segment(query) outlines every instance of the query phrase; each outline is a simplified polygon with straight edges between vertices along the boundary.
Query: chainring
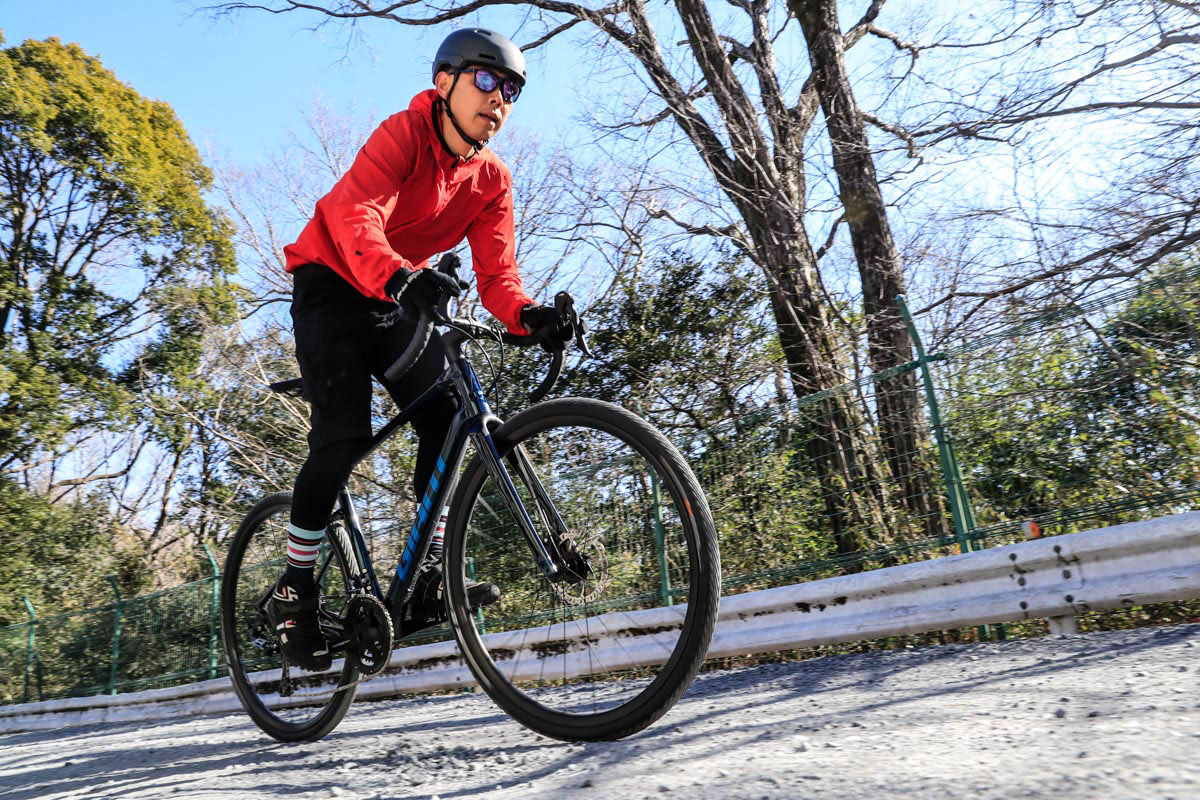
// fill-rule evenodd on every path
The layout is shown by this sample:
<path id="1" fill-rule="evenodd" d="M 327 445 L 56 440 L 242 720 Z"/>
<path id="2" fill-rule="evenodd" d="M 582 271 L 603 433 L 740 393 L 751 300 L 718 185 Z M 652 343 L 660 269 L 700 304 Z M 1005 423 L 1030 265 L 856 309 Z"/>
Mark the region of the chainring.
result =
<path id="1" fill-rule="evenodd" d="M 345 617 L 348 642 L 347 656 L 363 675 L 368 677 L 381 671 L 388 663 L 394 644 L 392 621 L 389 612 L 382 602 L 370 595 L 360 594 L 352 597 L 347 606 Z"/>

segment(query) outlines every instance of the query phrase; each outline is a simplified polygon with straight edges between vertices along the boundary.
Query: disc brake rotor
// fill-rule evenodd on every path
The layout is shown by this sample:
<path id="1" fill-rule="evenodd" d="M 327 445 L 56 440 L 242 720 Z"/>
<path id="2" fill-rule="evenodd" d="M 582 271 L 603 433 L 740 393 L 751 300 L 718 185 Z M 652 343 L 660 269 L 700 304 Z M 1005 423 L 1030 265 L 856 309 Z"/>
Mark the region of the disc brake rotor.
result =
<path id="1" fill-rule="evenodd" d="M 568 554 L 564 559 L 567 573 L 576 573 L 579 577 L 573 581 L 569 578 L 549 584 L 557 598 L 568 606 L 584 605 L 593 602 L 602 595 L 607 588 L 610 581 L 609 564 L 606 550 L 598 535 L 581 535 L 573 531 L 567 536 Z"/>

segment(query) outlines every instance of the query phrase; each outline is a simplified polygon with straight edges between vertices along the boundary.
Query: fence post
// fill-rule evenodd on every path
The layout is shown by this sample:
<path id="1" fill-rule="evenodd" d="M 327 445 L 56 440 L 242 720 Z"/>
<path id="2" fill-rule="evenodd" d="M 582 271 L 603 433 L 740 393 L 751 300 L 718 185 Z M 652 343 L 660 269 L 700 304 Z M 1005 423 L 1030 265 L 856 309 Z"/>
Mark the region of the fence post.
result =
<path id="1" fill-rule="evenodd" d="M 475 571 L 475 558 L 469 555 L 466 559 L 466 575 L 469 580 L 474 581 L 476 576 Z M 477 625 L 481 634 L 486 634 L 485 624 L 482 609 L 482 607 L 478 607 L 475 613 Z"/>
<path id="2" fill-rule="evenodd" d="M 976 520 L 963 484 L 962 475 L 954 451 L 950 435 L 943 425 L 928 365 L 930 361 L 942 360 L 944 356 L 940 354 L 927 357 L 921 339 L 911 317 L 904 295 L 897 295 L 896 300 L 917 353 L 917 362 L 920 368 L 931 421 L 937 442 L 942 475 L 951 509 L 956 539 L 961 553 L 972 549 L 968 534 L 976 528 Z"/>
<path id="3" fill-rule="evenodd" d="M 467 578 L 473 582 L 476 576 L 475 569 L 475 562 L 473 556 L 467 556 L 465 565 Z M 475 611 L 476 622 L 480 635 L 486 635 L 486 630 L 482 608 L 482 606 Z M 479 684 L 476 684 L 465 691 L 475 694 L 482 694 L 482 689 Z"/>
<path id="4" fill-rule="evenodd" d="M 29 701 L 31 673 L 34 656 L 35 640 L 35 631 L 37 619 L 35 611 L 31 602 L 27 596 L 22 596 L 23 601 L 30 618 L 27 642 L 27 654 L 24 677 L 23 703 Z M 40 690 L 38 700 L 42 700 Z"/>
<path id="5" fill-rule="evenodd" d="M 208 559 L 211 571 L 210 628 L 209 659 L 208 678 L 212 679 L 217 677 L 217 630 L 219 611 L 219 582 L 220 572 L 218 564 L 208 544 L 204 542 L 203 549 Z"/>
<path id="6" fill-rule="evenodd" d="M 651 471 L 651 482 L 655 538 L 661 586 L 661 595 L 664 606 L 671 606 L 673 602 L 669 579 L 668 568 L 665 551 L 665 530 L 662 522 L 661 495 L 659 484 L 656 473 Z"/>
<path id="7" fill-rule="evenodd" d="M 115 696 L 120 649 L 121 624 L 122 610 L 122 597 L 114 577 L 110 574 L 106 576 L 115 594 L 113 642 L 110 675 L 107 693 Z"/>
<path id="8" fill-rule="evenodd" d="M 955 537 L 961 553 L 980 549 L 970 537 L 977 525 L 953 446 L 951 434 L 943 425 L 928 365 L 930 361 L 944 360 L 943 354 L 927 356 L 907 305 L 905 295 L 896 295 L 896 301 L 916 350 L 931 421 L 937 442 L 940 464 L 955 531 Z M 984 625 L 977 628 L 980 639 L 986 641 L 989 637 L 988 626 Z M 997 637 L 1002 640 L 1006 637 L 1003 628 L 998 626 Z"/>
<path id="9" fill-rule="evenodd" d="M 650 475 L 656 551 L 660 577 L 660 590 L 663 606 L 673 606 L 673 598 L 670 587 L 668 567 L 665 552 L 665 530 L 662 522 L 661 493 L 656 473 L 651 471 Z M 646 417 L 640 402 L 635 404 L 635 410 L 639 416 Z"/>

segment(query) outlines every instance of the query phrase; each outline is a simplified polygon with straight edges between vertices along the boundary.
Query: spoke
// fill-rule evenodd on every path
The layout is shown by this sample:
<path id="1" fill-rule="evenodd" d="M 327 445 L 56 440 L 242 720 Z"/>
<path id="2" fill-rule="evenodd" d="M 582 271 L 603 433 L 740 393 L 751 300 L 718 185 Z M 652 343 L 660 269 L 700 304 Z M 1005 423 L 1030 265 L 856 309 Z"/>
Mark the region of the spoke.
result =
<path id="1" fill-rule="evenodd" d="M 561 514 L 567 536 L 591 570 L 576 583 L 551 583 L 537 570 L 516 520 L 518 513 L 492 500 L 499 496 L 492 476 L 487 477 L 470 516 L 472 553 L 480 578 L 495 580 L 504 594 L 503 610 L 489 613 L 489 629 L 521 631 L 506 647 L 516 646 L 508 673 L 514 684 L 530 683 L 527 693 L 548 708 L 564 711 L 575 709 L 598 713 L 649 685 L 675 648 L 670 631 L 653 636 L 651 650 L 662 655 L 647 664 L 645 638 L 632 651 L 623 636 L 628 623 L 613 628 L 623 612 L 656 607 L 662 602 L 662 581 L 652 519 L 653 511 L 647 481 L 652 469 L 636 452 L 612 436 L 593 430 L 556 430 L 522 443 L 527 468 L 510 471 L 522 502 L 547 533 L 551 528 L 549 520 Z M 669 493 L 662 493 L 663 554 L 669 586 L 686 586 L 688 559 L 680 515 Z M 616 663 L 629 664 L 615 685 L 604 681 Z M 618 658 L 602 657 L 593 637 Z M 535 475 L 540 479 L 545 495 L 530 488 Z M 562 661 L 555 669 L 551 659 Z M 532 657 L 536 666 L 527 671 Z"/>

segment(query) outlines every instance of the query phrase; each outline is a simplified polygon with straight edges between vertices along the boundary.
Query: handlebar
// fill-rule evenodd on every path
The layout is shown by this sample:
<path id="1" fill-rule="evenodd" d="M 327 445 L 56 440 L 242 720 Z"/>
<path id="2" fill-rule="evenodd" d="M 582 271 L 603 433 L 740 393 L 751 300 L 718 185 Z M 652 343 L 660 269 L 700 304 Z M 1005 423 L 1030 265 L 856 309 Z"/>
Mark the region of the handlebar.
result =
<path id="1" fill-rule="evenodd" d="M 451 320 L 448 315 L 449 297 L 443 297 L 433 314 L 422 312 L 417 322 L 416 333 L 405 350 L 383 374 L 388 380 L 394 382 L 400 379 L 422 354 L 431 337 L 435 322 L 465 327 L 460 321 Z M 502 343 L 519 347 L 528 347 L 547 343 L 553 355 L 549 371 L 538 386 L 529 396 L 530 402 L 538 402 L 548 394 L 561 375 L 566 341 L 551 340 L 551 328 L 545 327 L 530 335 L 520 335 L 504 332 L 497 337 Z M 575 343 L 586 356 L 594 357 L 584 337 L 586 329 L 574 307 L 574 300 L 568 292 L 559 292 L 555 297 L 555 306 L 560 319 L 570 326 Z M 453 253 L 446 253 L 439 261 L 435 268 L 457 280 L 461 259 Z M 473 329 L 479 326 L 469 324 Z"/>
<path id="2" fill-rule="evenodd" d="M 552 355 L 552 362 L 546 375 L 538 386 L 529 396 L 530 403 L 537 402 L 546 397 L 561 375 L 564 358 L 564 353 L 567 342 L 560 340 L 551 340 L 551 331 L 549 327 L 545 327 L 530 335 L 518 335 L 505 332 L 500 334 L 500 338 L 503 343 L 521 347 L 528 347 L 549 342 Z M 560 320 L 565 320 L 570 327 L 576 344 L 587 357 L 594 357 L 588 346 L 584 336 L 586 329 L 574 307 L 573 297 L 568 292 L 558 292 L 555 297 L 555 306 Z"/>
<path id="3" fill-rule="evenodd" d="M 384 373 L 389 381 L 395 382 L 405 374 L 424 352 L 432 335 L 434 320 L 445 323 L 450 321 L 447 314 L 449 298 L 443 296 L 433 316 L 425 311 L 421 312 L 417 321 L 416 333 L 405 350 Z M 458 270 L 461 265 L 461 260 L 455 253 L 446 253 L 441 258 L 435 268 L 439 271 L 458 281 Z"/>

